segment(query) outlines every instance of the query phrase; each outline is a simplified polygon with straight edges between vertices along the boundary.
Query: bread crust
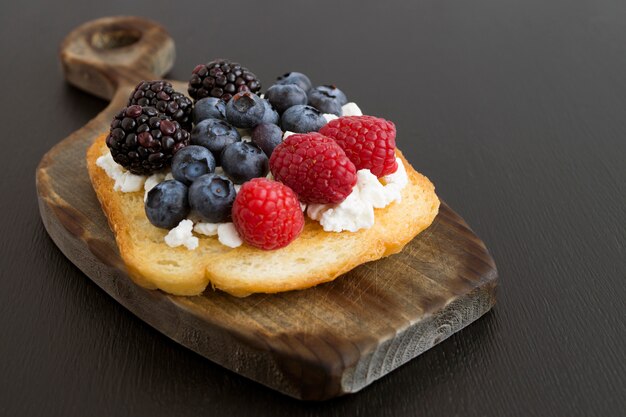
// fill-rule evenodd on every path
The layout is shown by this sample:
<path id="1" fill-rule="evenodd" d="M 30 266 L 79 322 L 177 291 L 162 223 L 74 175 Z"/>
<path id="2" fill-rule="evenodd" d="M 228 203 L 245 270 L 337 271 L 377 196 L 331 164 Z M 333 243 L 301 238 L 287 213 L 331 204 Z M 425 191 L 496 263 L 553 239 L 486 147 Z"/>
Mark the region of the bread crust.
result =
<path id="1" fill-rule="evenodd" d="M 405 165 L 409 182 L 402 192 L 402 201 L 393 203 L 382 209 L 375 209 L 375 223 L 373 227 L 355 232 L 325 232 L 317 222 L 307 219 L 303 233 L 287 247 L 273 251 L 265 251 L 244 245 L 234 249 L 222 245 L 215 237 L 199 236 L 200 243 L 197 249 L 190 251 L 183 247 L 171 248 L 164 243 L 163 238 L 168 232 L 152 226 L 144 215 L 143 192 L 125 193 L 113 191 L 113 182 L 101 168 L 96 165 L 96 160 L 107 151 L 104 134 L 97 138 L 87 152 L 87 167 L 92 184 L 115 237 L 122 258 L 130 276 L 137 284 L 150 289 L 157 288 L 176 295 L 198 295 L 209 285 L 239 297 L 255 293 L 273 293 L 307 288 L 333 280 L 361 264 L 397 253 L 417 235 L 431 224 L 438 212 L 439 202 L 432 183 L 426 177 L 415 171 L 398 149 L 397 153 Z"/>

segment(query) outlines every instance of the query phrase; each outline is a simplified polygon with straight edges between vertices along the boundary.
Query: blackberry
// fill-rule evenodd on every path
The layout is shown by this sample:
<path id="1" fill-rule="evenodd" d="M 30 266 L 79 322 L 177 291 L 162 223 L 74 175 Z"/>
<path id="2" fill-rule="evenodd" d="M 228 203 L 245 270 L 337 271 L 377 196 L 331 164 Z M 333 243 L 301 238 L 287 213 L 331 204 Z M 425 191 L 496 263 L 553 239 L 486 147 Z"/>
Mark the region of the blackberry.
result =
<path id="1" fill-rule="evenodd" d="M 127 106 L 135 105 L 144 106 L 150 106 L 155 108 L 160 112 L 165 114 L 179 123 L 182 128 L 188 131 L 191 129 L 193 104 L 191 100 L 182 93 L 175 91 L 171 83 L 161 80 L 154 81 L 143 81 L 134 89 L 129 98 Z"/>
<path id="2" fill-rule="evenodd" d="M 106 143 L 115 161 L 134 174 L 147 175 L 170 166 L 173 155 L 182 148 L 188 145 L 190 138 L 189 133 L 180 127 L 179 123 L 168 116 L 159 112 L 153 107 L 144 107 L 137 105 L 132 105 L 121 110 L 113 119 L 110 131 L 106 139 Z"/>
<path id="3" fill-rule="evenodd" d="M 201 64 L 195 67 L 189 81 L 188 94 L 196 101 L 206 97 L 214 97 L 229 101 L 236 93 L 246 91 L 257 93 L 261 88 L 261 84 L 255 75 L 246 68 L 237 63 L 231 62 L 227 60 L 220 59 L 206 64 Z"/>

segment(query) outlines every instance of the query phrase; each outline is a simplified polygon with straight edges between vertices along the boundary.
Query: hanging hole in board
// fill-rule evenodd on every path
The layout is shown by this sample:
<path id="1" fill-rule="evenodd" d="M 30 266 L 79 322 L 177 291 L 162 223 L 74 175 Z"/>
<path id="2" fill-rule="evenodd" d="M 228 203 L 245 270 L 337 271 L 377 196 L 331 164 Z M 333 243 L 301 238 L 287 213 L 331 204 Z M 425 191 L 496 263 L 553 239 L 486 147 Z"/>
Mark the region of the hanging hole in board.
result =
<path id="1" fill-rule="evenodd" d="M 111 28 L 109 29 L 101 30 L 94 33 L 91 37 L 91 44 L 94 48 L 102 50 L 111 50 L 126 47 L 137 43 L 141 38 L 141 33 L 139 30 L 127 28 Z"/>

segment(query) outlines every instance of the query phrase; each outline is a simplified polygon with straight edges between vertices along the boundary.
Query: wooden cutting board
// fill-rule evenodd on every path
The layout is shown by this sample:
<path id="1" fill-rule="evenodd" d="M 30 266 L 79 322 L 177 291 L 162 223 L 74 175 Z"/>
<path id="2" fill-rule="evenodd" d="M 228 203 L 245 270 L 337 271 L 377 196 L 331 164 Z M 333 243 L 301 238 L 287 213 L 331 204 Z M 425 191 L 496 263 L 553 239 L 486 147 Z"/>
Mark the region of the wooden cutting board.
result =
<path id="1" fill-rule="evenodd" d="M 259 294 L 240 299 L 210 288 L 201 296 L 181 297 L 139 287 L 128 278 L 113 237 L 90 184 L 85 165 L 85 151 L 97 135 L 106 130 L 114 114 L 124 106 L 131 90 L 142 79 L 160 79 L 172 67 L 174 60 L 174 42 L 163 28 L 153 22 L 133 17 L 114 17 L 89 22 L 70 33 L 61 46 L 61 60 L 67 82 L 110 101 L 110 105 L 94 119 L 55 146 L 43 157 L 37 170 L 37 187 L 41 217 L 48 233 L 64 254 L 101 288 L 140 318 L 172 339 L 231 370 L 293 397 L 310 400 L 320 400 L 358 391 L 476 320 L 494 305 L 497 280 L 496 267 L 484 244 L 460 217 L 443 202 L 435 222 L 397 255 L 361 266 L 334 281 L 311 289 L 271 295 Z M 187 91 L 184 83 L 173 81 L 176 90 Z"/>

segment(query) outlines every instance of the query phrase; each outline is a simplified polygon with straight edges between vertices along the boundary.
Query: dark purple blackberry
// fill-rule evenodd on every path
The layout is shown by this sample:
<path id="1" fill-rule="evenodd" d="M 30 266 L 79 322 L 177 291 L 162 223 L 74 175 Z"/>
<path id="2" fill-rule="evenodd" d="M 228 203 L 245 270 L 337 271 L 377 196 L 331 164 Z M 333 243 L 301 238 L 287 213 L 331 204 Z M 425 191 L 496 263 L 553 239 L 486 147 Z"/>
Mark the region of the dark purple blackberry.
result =
<path id="1" fill-rule="evenodd" d="M 261 84 L 255 75 L 246 68 L 237 63 L 221 59 L 196 66 L 189 81 L 188 91 L 189 95 L 196 101 L 206 97 L 214 97 L 229 101 L 237 92 L 249 91 L 256 94 L 261 88 Z"/>
<path id="2" fill-rule="evenodd" d="M 113 119 L 110 131 L 106 139 L 106 143 L 115 161 L 133 173 L 140 175 L 148 175 L 170 166 L 173 155 L 182 148 L 188 145 L 190 137 L 189 133 L 180 127 L 180 124 L 164 114 L 160 113 L 153 107 L 142 107 L 138 105 L 132 105 L 121 110 Z"/>
<path id="3" fill-rule="evenodd" d="M 127 106 L 135 105 L 155 107 L 159 112 L 167 115 L 173 120 L 177 121 L 184 130 L 191 131 L 193 103 L 190 99 L 180 92 L 175 91 L 171 83 L 161 80 L 154 81 L 143 81 L 134 89 L 129 98 Z"/>

